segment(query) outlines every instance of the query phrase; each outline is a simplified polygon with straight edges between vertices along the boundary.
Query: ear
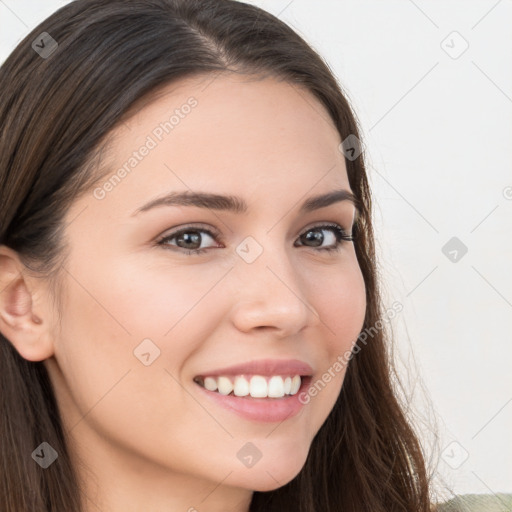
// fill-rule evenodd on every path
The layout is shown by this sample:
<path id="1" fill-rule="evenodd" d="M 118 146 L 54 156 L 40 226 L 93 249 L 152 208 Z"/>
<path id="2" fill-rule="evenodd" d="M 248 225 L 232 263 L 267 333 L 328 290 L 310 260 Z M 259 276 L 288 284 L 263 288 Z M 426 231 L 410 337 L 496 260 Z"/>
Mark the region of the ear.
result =
<path id="1" fill-rule="evenodd" d="M 24 359 L 31 361 L 41 361 L 53 356 L 53 341 L 50 328 L 52 318 L 50 318 L 45 283 L 43 279 L 32 276 L 15 251 L 4 245 L 0 245 L 0 331 L 14 347 Z"/>

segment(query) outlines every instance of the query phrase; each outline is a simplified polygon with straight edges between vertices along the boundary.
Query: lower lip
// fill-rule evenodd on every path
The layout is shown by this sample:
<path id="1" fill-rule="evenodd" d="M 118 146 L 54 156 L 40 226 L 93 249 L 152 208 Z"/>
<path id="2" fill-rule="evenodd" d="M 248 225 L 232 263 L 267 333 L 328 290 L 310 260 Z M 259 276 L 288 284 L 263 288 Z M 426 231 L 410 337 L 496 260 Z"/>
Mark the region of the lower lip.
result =
<path id="1" fill-rule="evenodd" d="M 298 414 L 305 404 L 301 403 L 299 399 L 300 394 L 308 389 L 312 377 L 306 377 L 302 379 L 301 385 L 298 391 L 295 395 L 286 395 L 280 398 L 253 398 L 249 395 L 245 397 L 240 397 L 232 395 L 223 395 L 215 391 L 210 391 L 196 383 L 195 383 L 206 396 L 217 404 L 225 408 L 234 412 L 244 418 L 252 421 L 267 422 L 281 422 Z"/>

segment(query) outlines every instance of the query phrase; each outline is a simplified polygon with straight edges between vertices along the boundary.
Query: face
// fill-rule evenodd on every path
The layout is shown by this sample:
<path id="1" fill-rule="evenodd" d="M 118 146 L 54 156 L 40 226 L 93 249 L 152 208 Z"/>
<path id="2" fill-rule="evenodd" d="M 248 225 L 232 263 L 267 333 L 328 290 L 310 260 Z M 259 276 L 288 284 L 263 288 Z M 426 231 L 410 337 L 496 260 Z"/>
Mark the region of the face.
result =
<path id="1" fill-rule="evenodd" d="M 44 361 L 54 383 L 65 426 L 73 438 L 76 451 L 99 469 L 102 459 L 121 468 L 187 475 L 217 483 L 226 477 L 231 486 L 253 490 L 272 490 L 289 482 L 303 467 L 313 438 L 327 418 L 341 390 L 345 371 L 334 364 L 352 347 L 362 327 L 365 313 L 365 286 L 352 241 L 338 238 L 337 226 L 350 236 L 355 214 L 354 204 L 347 199 L 314 209 L 300 209 L 308 199 L 337 190 L 351 191 L 336 129 L 321 104 L 305 90 L 268 78 L 258 80 L 229 75 L 184 81 L 173 86 L 117 129 L 108 156 L 111 173 L 90 192 L 78 199 L 67 213 L 66 235 L 70 250 L 64 281 L 60 322 L 55 321 L 54 357 Z M 238 210 L 226 208 L 227 200 L 199 205 L 162 203 L 145 208 L 152 200 L 183 191 L 237 197 Z M 286 377 L 303 376 L 299 393 L 279 397 L 283 391 L 293 392 Z M 312 396 L 307 391 L 330 370 L 330 379 Z M 249 385 L 248 397 L 227 396 L 230 380 L 242 395 Z M 216 392 L 204 387 L 218 385 Z"/>

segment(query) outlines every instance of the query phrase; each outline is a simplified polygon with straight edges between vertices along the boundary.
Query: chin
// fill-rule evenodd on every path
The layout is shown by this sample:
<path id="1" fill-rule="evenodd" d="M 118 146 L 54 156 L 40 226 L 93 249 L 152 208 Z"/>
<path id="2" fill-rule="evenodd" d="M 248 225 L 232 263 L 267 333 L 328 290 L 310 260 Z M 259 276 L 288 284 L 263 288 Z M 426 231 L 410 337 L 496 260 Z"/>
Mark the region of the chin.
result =
<path id="1" fill-rule="evenodd" d="M 308 453 L 296 452 L 292 454 L 278 454 L 264 463 L 263 458 L 251 468 L 238 471 L 235 485 L 255 491 L 263 492 L 272 491 L 284 486 L 294 479 L 300 472 L 304 466 Z"/>
<path id="2" fill-rule="evenodd" d="M 271 473 L 272 477 L 267 473 L 262 473 L 258 475 L 254 475 L 248 482 L 250 490 L 261 492 L 266 492 L 275 490 L 284 486 L 293 480 L 300 472 L 303 466 L 301 466 L 293 469 L 293 471 L 288 468 L 279 473 Z"/>

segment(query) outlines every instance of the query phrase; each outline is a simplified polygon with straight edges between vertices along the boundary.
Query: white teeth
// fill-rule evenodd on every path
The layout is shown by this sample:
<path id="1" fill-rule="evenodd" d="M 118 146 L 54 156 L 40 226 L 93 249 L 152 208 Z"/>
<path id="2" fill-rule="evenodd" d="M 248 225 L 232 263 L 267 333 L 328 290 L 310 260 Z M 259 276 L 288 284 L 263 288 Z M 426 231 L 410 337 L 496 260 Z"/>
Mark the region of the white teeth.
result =
<path id="1" fill-rule="evenodd" d="M 204 386 L 207 390 L 212 391 L 216 391 L 217 389 L 217 382 L 215 378 L 210 377 L 206 377 L 204 380 Z"/>
<path id="2" fill-rule="evenodd" d="M 292 381 L 291 377 L 286 377 L 284 381 L 284 393 L 286 394 L 290 394 L 291 390 L 291 385 Z"/>
<path id="3" fill-rule="evenodd" d="M 295 395 L 298 391 L 300 387 L 301 383 L 301 379 L 300 376 L 297 375 L 293 377 L 291 385 L 291 389 L 290 393 L 293 395 Z"/>
<path id="4" fill-rule="evenodd" d="M 273 376 L 269 381 L 268 386 L 268 397 L 280 397 L 284 396 L 284 383 L 282 377 L 277 376 Z"/>
<path id="5" fill-rule="evenodd" d="M 235 378 L 234 391 L 234 395 L 239 396 L 247 396 L 250 392 L 249 382 L 242 376 L 240 376 Z"/>
<path id="6" fill-rule="evenodd" d="M 261 376 L 253 376 L 250 381 L 250 396 L 257 398 L 263 398 L 268 396 L 268 387 L 267 382 L 265 378 Z"/>
<path id="7" fill-rule="evenodd" d="M 218 386 L 218 390 L 220 394 L 227 395 L 233 390 L 233 385 L 230 379 L 226 377 L 219 377 L 217 380 Z"/>
<path id="8" fill-rule="evenodd" d="M 211 377 L 205 377 L 202 386 L 210 391 L 217 391 L 223 395 L 227 395 L 232 394 L 241 397 L 250 396 L 256 398 L 280 398 L 286 395 L 295 395 L 298 391 L 301 385 L 301 378 L 299 375 L 282 377 L 283 376 L 277 376 L 266 377 L 258 375 L 254 375 L 248 380 L 244 375 L 240 375 L 233 378 L 227 376 Z M 201 384 L 201 378 L 197 382 Z"/>

